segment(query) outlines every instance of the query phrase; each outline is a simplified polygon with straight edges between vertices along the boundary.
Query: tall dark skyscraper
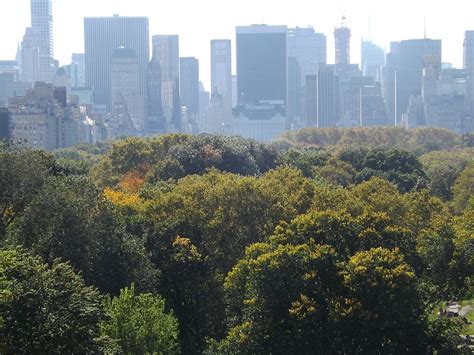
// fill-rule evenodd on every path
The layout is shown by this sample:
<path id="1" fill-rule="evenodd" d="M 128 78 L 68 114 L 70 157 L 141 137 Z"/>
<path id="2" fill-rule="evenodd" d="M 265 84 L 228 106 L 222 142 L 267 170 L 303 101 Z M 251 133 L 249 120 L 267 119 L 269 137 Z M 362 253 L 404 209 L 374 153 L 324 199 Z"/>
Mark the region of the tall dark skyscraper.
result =
<path id="1" fill-rule="evenodd" d="M 180 67 L 179 60 L 179 35 L 156 35 L 152 37 L 152 53 L 153 59 L 159 63 L 160 67 L 161 83 L 162 107 L 165 129 L 167 132 L 180 131 L 182 125 L 181 116 L 179 71 Z"/>
<path id="2" fill-rule="evenodd" d="M 192 57 L 184 57 L 180 59 L 180 81 L 181 101 L 181 105 L 187 107 L 188 113 L 197 116 L 199 113 L 199 62 L 196 58 Z"/>
<path id="3" fill-rule="evenodd" d="M 400 41 L 400 48 L 399 67 L 396 74 L 396 98 L 397 122 L 400 122 L 402 114 L 407 112 L 409 102 L 411 95 L 421 95 L 423 73 L 423 69 L 428 61 L 437 70 L 441 70 L 441 40 L 422 39 Z"/>
<path id="4" fill-rule="evenodd" d="M 282 26 L 253 25 L 249 26 L 237 27 L 236 31 L 237 43 L 237 69 L 238 91 L 238 101 L 240 105 L 253 104 L 257 104 L 262 101 L 278 101 L 284 103 L 287 101 L 287 26 Z"/>
<path id="5" fill-rule="evenodd" d="M 110 112 L 112 108 L 111 79 L 111 68 L 112 56 L 117 48 L 122 47 L 131 49 L 136 53 L 138 66 L 140 95 L 146 96 L 146 78 L 147 64 L 149 60 L 149 27 L 148 18 L 144 17 L 120 17 L 116 15 L 112 17 L 84 18 L 85 46 L 86 85 L 94 89 L 94 94 L 95 104 L 103 106 L 106 110 Z"/>
<path id="6" fill-rule="evenodd" d="M 160 64 L 156 58 L 152 58 L 148 65 L 147 72 L 147 113 L 146 130 L 150 132 L 164 129 L 161 95 L 161 83 Z"/>

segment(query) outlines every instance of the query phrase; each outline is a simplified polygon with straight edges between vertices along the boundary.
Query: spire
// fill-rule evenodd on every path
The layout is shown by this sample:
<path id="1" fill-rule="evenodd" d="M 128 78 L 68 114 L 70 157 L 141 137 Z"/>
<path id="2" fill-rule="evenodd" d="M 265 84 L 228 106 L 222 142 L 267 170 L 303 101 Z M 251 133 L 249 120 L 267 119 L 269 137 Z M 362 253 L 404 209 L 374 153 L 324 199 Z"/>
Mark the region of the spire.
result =
<path id="1" fill-rule="evenodd" d="M 21 46 L 19 41 L 18 43 L 17 50 L 15 60 L 16 58 L 17 63 L 20 59 L 21 61 Z"/>

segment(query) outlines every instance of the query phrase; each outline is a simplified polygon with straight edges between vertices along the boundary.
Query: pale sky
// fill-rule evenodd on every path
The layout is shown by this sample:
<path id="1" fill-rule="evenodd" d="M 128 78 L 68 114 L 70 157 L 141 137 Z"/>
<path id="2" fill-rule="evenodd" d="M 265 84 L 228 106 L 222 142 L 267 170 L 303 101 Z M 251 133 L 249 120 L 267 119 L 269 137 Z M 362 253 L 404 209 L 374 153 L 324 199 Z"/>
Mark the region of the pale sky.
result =
<path id="1" fill-rule="evenodd" d="M 124 16 L 148 16 L 150 23 L 150 36 L 156 34 L 180 34 L 180 56 L 196 56 L 200 62 L 200 77 L 208 90 L 210 79 L 210 40 L 216 38 L 227 38 L 235 40 L 235 26 L 261 23 L 304 27 L 310 25 L 314 27 L 316 31 L 326 33 L 328 40 L 328 60 L 331 64 L 334 60 L 334 41 L 333 34 L 334 27 L 339 25 L 342 14 L 346 14 L 348 26 L 352 29 L 352 63 L 360 63 L 360 38 L 369 36 L 369 17 L 371 21 L 371 37 L 374 42 L 388 49 L 390 41 L 424 37 L 424 18 L 426 18 L 427 37 L 443 40 L 443 61 L 453 63 L 457 68 L 462 66 L 463 39 L 465 30 L 474 30 L 474 0 L 468 0 L 377 0 L 228 0 L 53 0 L 55 52 L 55 57 L 63 64 L 70 64 L 71 53 L 83 53 L 83 17 L 110 16 L 117 14 Z M 23 38 L 25 28 L 30 25 L 30 0 L 0 0 L 0 59 L 14 59 L 18 42 Z"/>

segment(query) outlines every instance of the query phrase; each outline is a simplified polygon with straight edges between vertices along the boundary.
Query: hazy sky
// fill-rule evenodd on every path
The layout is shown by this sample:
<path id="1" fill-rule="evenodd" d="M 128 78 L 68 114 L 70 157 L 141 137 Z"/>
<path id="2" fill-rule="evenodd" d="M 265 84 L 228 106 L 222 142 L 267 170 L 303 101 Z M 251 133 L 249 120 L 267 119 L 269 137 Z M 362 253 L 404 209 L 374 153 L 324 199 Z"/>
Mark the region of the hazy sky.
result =
<path id="1" fill-rule="evenodd" d="M 316 31 L 325 33 L 328 38 L 328 62 L 334 62 L 333 28 L 340 24 L 340 19 L 343 13 L 348 17 L 347 24 L 352 30 L 352 62 L 360 63 L 360 37 L 369 37 L 369 16 L 371 20 L 371 40 L 388 49 L 389 41 L 423 37 L 425 16 L 428 37 L 443 40 L 443 61 L 452 63 L 456 66 L 462 66 L 462 50 L 464 30 L 474 29 L 474 0 L 452 0 L 448 1 L 434 0 L 326 0 L 161 0 L 53 0 L 55 49 L 55 57 L 63 64 L 69 64 L 71 52 L 83 52 L 83 18 L 89 16 L 110 16 L 117 13 L 123 16 L 147 16 L 150 21 L 150 34 L 180 34 L 180 56 L 196 56 L 200 61 L 200 76 L 208 89 L 210 78 L 210 57 L 209 40 L 215 38 L 231 38 L 234 42 L 236 25 L 249 25 L 255 23 L 265 23 L 275 25 L 285 24 L 289 26 L 313 26 Z M 18 42 L 22 39 L 25 27 L 30 25 L 30 0 L 13 0 L 6 6 L 7 0 L 0 0 L 1 5 L 0 18 L 0 59 L 14 59 Z"/>

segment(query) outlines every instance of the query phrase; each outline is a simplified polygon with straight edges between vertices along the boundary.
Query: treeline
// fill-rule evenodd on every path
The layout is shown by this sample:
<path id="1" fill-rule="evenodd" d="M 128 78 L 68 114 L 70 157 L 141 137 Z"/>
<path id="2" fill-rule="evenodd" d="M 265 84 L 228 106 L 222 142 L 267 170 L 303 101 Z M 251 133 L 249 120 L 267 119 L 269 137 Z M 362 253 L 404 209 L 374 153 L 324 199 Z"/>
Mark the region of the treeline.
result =
<path id="1" fill-rule="evenodd" d="M 216 136 L 167 135 L 149 139 L 129 138 L 101 146 L 85 146 L 48 153 L 4 145 L 0 150 L 0 286 L 0 353 L 209 353 L 389 353 L 460 352 L 462 324 L 456 319 L 441 318 L 436 315 L 443 302 L 451 298 L 472 297 L 474 268 L 474 176 L 473 149 L 466 138 L 455 137 L 440 148 L 401 149 L 393 146 L 331 144 L 326 147 L 302 144 L 262 144 L 249 140 Z M 442 141 L 446 132 L 441 130 L 433 142 Z"/>
<path id="2" fill-rule="evenodd" d="M 280 143 L 298 147 L 316 147 L 323 148 L 358 147 L 381 148 L 389 149 L 396 148 L 407 150 L 418 155 L 436 150 L 449 150 L 454 148 L 474 146 L 474 135 L 471 133 L 460 136 L 448 130 L 433 127 L 423 128 L 407 129 L 396 127 L 369 127 L 348 129 L 346 128 L 330 127 L 321 129 L 317 128 L 309 128 L 286 132 L 280 139 Z"/>

